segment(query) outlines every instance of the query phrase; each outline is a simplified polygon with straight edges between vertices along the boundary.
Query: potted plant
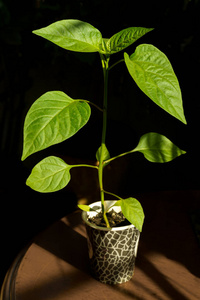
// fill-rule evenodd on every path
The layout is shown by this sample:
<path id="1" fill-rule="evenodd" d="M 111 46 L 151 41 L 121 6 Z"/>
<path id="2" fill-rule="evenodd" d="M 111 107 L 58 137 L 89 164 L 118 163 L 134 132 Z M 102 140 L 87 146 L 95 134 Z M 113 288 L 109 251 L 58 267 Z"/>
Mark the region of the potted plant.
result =
<path id="1" fill-rule="evenodd" d="M 142 44 L 136 47 L 135 52 L 129 56 L 125 51 L 121 60 L 111 63 L 111 57 L 131 45 L 140 38 L 152 30 L 152 28 L 132 27 L 123 30 L 115 34 L 109 39 L 103 38 L 100 31 L 88 23 L 77 20 L 62 20 L 40 29 L 32 32 L 67 50 L 78 52 L 99 53 L 102 65 L 104 80 L 104 96 L 101 107 L 87 100 L 81 99 L 74 99 L 60 91 L 50 91 L 45 93 L 33 103 L 26 116 L 24 127 L 24 138 L 22 160 L 34 153 L 61 142 L 71 137 L 87 123 L 91 114 L 90 106 L 94 105 L 102 115 L 102 133 L 100 146 L 96 153 L 97 164 L 93 165 L 86 164 L 70 165 L 60 158 L 53 156 L 46 157 L 35 166 L 27 180 L 26 184 L 36 191 L 43 193 L 54 192 L 64 188 L 71 180 L 70 169 L 83 167 L 96 169 L 99 182 L 100 201 L 89 205 L 78 205 L 83 211 L 83 218 L 86 224 L 88 235 L 89 254 L 91 261 L 91 266 L 95 277 L 103 282 L 113 284 L 124 282 L 132 278 L 138 242 L 144 219 L 144 213 L 140 202 L 132 197 L 124 199 L 110 191 L 104 190 L 103 172 L 107 165 L 116 159 L 135 152 L 141 152 L 149 162 L 163 163 L 168 162 L 179 156 L 185 152 L 172 143 L 167 137 L 154 132 L 150 132 L 143 135 L 135 148 L 112 158 L 106 146 L 107 112 L 108 98 L 108 78 L 109 72 L 114 70 L 118 63 L 124 62 L 131 76 L 137 85 L 152 101 L 174 117 L 186 124 L 182 103 L 181 92 L 177 78 L 167 57 L 157 48 L 149 44 Z M 114 197 L 117 201 L 105 201 L 110 196 Z"/>

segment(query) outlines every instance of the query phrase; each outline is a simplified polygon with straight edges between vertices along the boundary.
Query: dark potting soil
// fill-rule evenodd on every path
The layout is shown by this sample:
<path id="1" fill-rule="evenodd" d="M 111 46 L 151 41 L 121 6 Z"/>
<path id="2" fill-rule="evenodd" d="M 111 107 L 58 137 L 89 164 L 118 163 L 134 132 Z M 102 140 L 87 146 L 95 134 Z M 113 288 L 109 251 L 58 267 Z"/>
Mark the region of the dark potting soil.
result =
<path id="1" fill-rule="evenodd" d="M 118 227 L 130 225 L 130 223 L 124 216 L 121 211 L 118 213 L 113 210 L 112 210 L 106 214 L 110 225 L 112 227 Z M 102 212 L 100 212 L 95 216 L 89 219 L 89 222 L 96 225 L 96 226 L 105 227 L 106 227 L 106 224 L 104 220 Z"/>

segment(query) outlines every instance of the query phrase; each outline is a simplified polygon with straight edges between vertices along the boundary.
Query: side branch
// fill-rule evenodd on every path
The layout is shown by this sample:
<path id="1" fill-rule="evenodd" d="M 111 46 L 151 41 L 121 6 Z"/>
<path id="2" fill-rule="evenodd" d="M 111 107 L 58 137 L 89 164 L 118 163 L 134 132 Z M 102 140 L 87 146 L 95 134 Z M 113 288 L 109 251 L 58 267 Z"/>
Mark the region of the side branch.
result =
<path id="1" fill-rule="evenodd" d="M 136 149 L 129 151 L 118 155 L 109 159 L 104 161 L 104 164 L 108 164 L 112 161 L 116 159 L 124 156 L 130 154 L 137 151 L 134 150 Z"/>

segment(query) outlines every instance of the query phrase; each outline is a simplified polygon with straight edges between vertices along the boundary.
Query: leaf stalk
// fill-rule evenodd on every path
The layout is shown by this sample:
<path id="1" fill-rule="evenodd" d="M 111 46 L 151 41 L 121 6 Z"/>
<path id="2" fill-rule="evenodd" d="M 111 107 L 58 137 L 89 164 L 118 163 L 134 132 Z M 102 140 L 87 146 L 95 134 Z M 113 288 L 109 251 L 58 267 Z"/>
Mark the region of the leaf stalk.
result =
<path id="1" fill-rule="evenodd" d="M 129 151 L 118 155 L 109 159 L 105 161 L 104 160 L 104 164 L 108 164 L 112 161 L 116 159 L 124 156 L 130 154 L 134 152 L 136 152 L 135 148 L 134 150 Z"/>
<path id="2" fill-rule="evenodd" d="M 77 165 L 72 165 L 70 166 L 74 168 L 75 167 L 85 167 L 98 169 L 98 166 L 91 165 L 85 164 L 79 164 Z"/>
<path id="3" fill-rule="evenodd" d="M 125 61 L 126 60 L 122 59 L 118 61 L 111 66 L 109 67 L 109 71 L 120 63 Z"/>
<path id="4" fill-rule="evenodd" d="M 78 101 L 82 101 L 87 103 L 93 106 L 99 110 L 99 111 L 103 112 L 103 109 L 99 107 L 99 106 L 92 102 L 87 100 L 80 100 Z"/>
<path id="5" fill-rule="evenodd" d="M 122 200 L 122 198 L 115 194 L 107 191 L 105 190 L 104 189 L 104 193 L 112 196 L 120 200 Z"/>

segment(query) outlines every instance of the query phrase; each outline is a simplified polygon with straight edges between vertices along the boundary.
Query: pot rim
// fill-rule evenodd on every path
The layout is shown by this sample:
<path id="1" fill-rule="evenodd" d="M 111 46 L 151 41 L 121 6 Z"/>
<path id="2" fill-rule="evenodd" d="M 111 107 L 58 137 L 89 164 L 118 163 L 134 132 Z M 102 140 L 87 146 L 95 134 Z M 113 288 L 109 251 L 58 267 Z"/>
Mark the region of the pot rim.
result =
<path id="1" fill-rule="evenodd" d="M 98 213 L 95 211 L 88 212 L 84 211 L 82 213 L 82 218 L 85 223 L 90 227 L 103 231 L 121 231 L 130 228 L 137 228 L 132 224 L 128 225 L 119 227 L 114 227 L 108 228 L 95 225 L 88 221 L 88 218 L 96 215 Z M 112 205 L 117 202 L 117 201 L 110 200 L 106 200 L 105 202 L 108 207 L 109 208 L 110 207 L 112 206 L 112 208 L 113 209 L 117 212 L 119 212 L 121 211 L 121 207 L 119 206 L 113 206 Z M 95 202 L 89 205 L 92 208 L 96 206 L 97 211 L 101 211 L 101 201 L 97 201 L 99 202 Z M 110 210 L 108 209 L 108 211 Z"/>

